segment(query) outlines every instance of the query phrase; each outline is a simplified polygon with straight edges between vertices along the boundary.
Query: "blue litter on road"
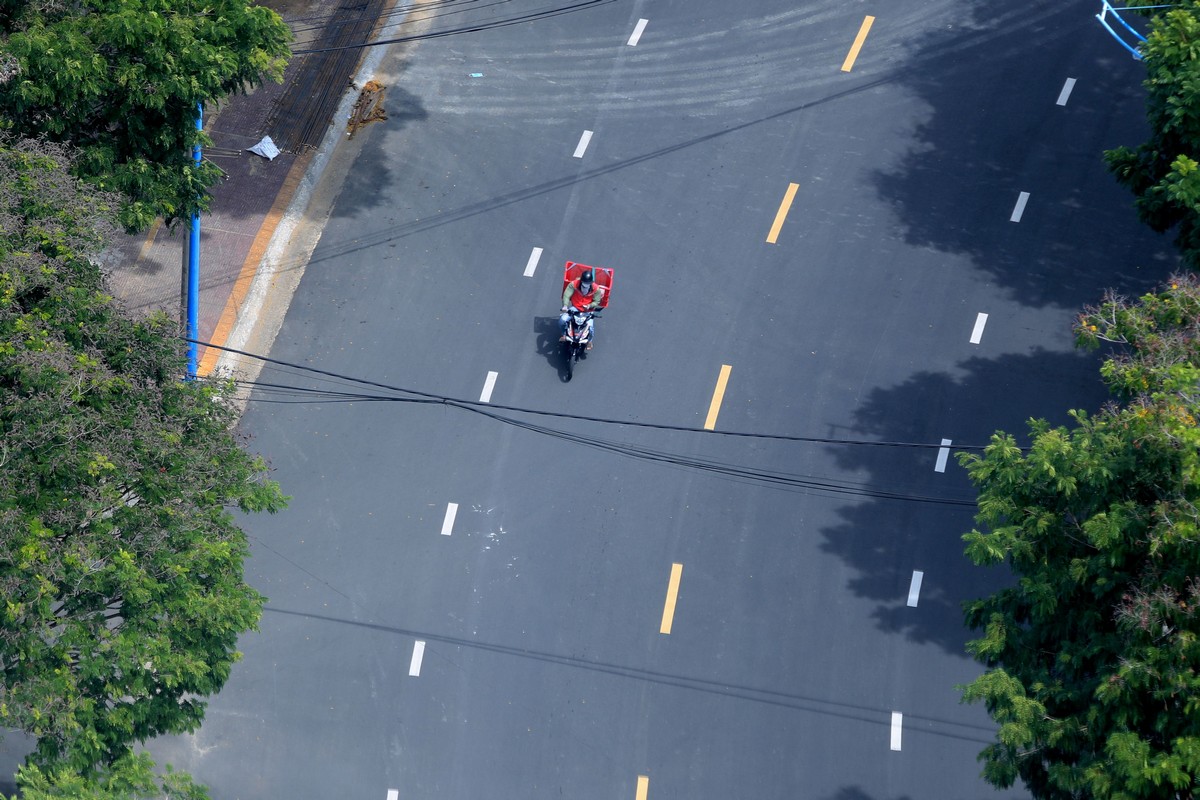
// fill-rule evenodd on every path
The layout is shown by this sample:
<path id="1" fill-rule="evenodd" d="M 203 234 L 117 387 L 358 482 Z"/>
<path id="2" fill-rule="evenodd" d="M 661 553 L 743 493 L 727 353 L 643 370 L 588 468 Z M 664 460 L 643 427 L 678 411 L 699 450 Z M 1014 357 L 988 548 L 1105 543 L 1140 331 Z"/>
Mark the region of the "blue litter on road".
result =
<path id="1" fill-rule="evenodd" d="M 483 73 L 472 73 L 471 72 L 470 77 L 475 78 L 483 77 Z"/>

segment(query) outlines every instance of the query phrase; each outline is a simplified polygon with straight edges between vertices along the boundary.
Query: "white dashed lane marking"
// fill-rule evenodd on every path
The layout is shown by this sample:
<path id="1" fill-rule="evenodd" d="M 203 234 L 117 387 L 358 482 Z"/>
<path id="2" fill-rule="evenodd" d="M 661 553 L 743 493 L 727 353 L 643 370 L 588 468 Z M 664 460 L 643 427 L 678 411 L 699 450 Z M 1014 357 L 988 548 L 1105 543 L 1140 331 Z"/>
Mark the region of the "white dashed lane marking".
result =
<path id="1" fill-rule="evenodd" d="M 419 676 L 422 664 L 426 642 L 419 640 L 414 642 L 414 646 L 408 676 Z"/>
<path id="2" fill-rule="evenodd" d="M 1061 106 L 1065 106 L 1076 82 L 1076 78 L 1067 78 L 1057 100 L 1057 105 Z"/>
<path id="3" fill-rule="evenodd" d="M 1021 191 L 1020 193 L 1010 219 L 1011 222 L 1020 222 L 1022 216 L 1030 196 L 1028 192 Z"/>
<path id="4" fill-rule="evenodd" d="M 489 403 L 498 377 L 498 373 L 494 371 L 489 371 L 482 391 L 480 397 L 479 402 L 485 403 Z"/>
<path id="5" fill-rule="evenodd" d="M 940 448 L 939 449 L 935 466 L 935 472 L 944 473 L 947 465 L 952 440 L 948 439 L 942 439 Z"/>
<path id="6" fill-rule="evenodd" d="M 917 571 L 913 570 L 907 601 L 907 607 L 917 607 L 918 603 L 919 595 L 923 579 L 923 571 Z"/>
<path id="7" fill-rule="evenodd" d="M 891 725 L 890 748 L 893 751 L 900 751 L 902 739 L 902 726 L 903 714 L 899 712 L 892 712 L 891 717 Z"/>
<path id="8" fill-rule="evenodd" d="M 970 344 L 980 344 L 986 322 L 988 318 L 988 314 L 982 312 L 978 314 L 970 339 Z"/>
<path id="9" fill-rule="evenodd" d="M 593 134 L 593 131 L 589 130 L 585 130 L 582 135 L 572 157 L 578 158 L 582 158 L 587 149 Z"/>
<path id="10" fill-rule="evenodd" d="M 447 536 L 451 535 L 458 509 L 458 503 L 449 503 L 446 512 L 441 530 L 441 535 Z"/>
<path id="11" fill-rule="evenodd" d="M 543 249 L 539 247 L 534 247 L 529 258 L 523 274 L 526 277 L 532 277 L 534 274 L 543 251 Z"/>
<path id="12" fill-rule="evenodd" d="M 648 19 L 639 19 L 632 34 L 627 43 L 630 46 L 636 46 L 648 23 Z"/>

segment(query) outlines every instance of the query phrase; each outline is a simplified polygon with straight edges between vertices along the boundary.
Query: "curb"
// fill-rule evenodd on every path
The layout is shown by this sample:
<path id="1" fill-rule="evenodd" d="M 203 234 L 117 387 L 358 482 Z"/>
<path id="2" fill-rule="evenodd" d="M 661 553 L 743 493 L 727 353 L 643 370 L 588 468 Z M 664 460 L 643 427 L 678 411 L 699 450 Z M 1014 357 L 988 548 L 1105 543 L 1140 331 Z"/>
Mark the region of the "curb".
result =
<path id="1" fill-rule="evenodd" d="M 368 45 L 369 50 L 351 84 L 338 106 L 334 119 L 317 149 L 300 157 L 294 165 L 256 237 L 213 335 L 212 344 L 242 350 L 250 340 L 277 275 L 283 266 L 294 235 L 303 221 L 312 197 L 340 143 L 346 139 L 344 120 L 348 119 L 360 93 L 360 87 L 373 77 L 389 49 L 389 45 Z M 231 352 L 208 348 L 196 372 L 203 378 L 214 374 L 254 378 L 263 362 Z M 296 275 L 290 291 L 294 291 L 319 235 L 307 252 L 291 255 Z M 407 18 L 407 13 L 384 28 L 402 26 Z M 290 294 L 284 305 L 290 304 Z"/>

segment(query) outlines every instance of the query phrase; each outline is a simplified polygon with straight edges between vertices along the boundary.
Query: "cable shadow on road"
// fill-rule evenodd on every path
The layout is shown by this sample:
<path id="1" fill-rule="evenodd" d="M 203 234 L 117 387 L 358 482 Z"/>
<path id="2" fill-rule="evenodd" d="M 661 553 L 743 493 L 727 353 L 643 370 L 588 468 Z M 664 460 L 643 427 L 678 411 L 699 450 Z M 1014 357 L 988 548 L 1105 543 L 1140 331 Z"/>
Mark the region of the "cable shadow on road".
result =
<path id="1" fill-rule="evenodd" d="M 264 607 L 265 612 L 360 628 L 506 656 L 527 659 L 675 688 L 683 689 L 805 712 L 867 723 L 885 728 L 890 728 L 892 710 L 806 696 L 788 692 L 737 685 L 701 678 L 679 675 L 574 656 L 566 656 L 532 649 L 407 629 L 399 627 L 269 606 Z M 907 713 L 904 717 L 923 733 L 956 740 L 986 743 L 991 741 L 991 728 Z"/>
<path id="2" fill-rule="evenodd" d="M 805 103 L 635 156 L 590 169 L 575 171 L 567 175 L 472 203 L 427 217 L 359 234 L 341 241 L 323 240 L 312 257 L 306 261 L 280 264 L 280 270 L 307 268 L 348 255 L 387 245 L 400 239 L 471 218 L 561 190 L 632 167 L 639 165 L 751 128 L 850 97 L 896 80 L 893 76 L 868 81 Z"/>
<path id="3" fill-rule="evenodd" d="M 975 0 L 957 6 L 960 18 L 917 41 L 896 85 L 926 107 L 925 119 L 916 126 L 908 152 L 872 175 L 879 197 L 891 206 L 908 245 L 968 257 L 974 266 L 1021 304 L 1037 307 L 1055 305 L 1073 309 L 1098 299 L 1107 286 L 1136 294 L 1169 274 L 1179 261 L 1172 245 L 1136 220 L 1132 194 L 1117 184 L 1102 162 L 1103 151 L 1122 144 L 1135 145 L 1144 139 L 1142 68 L 1106 36 L 1093 17 L 1096 9 L 1091 0 L 1027 7 Z M 1079 79 L 1065 106 L 1055 104 L 1067 77 Z M 1021 191 L 1030 193 L 1021 218 L 1013 223 Z"/>
<path id="4" fill-rule="evenodd" d="M 976 568 L 965 558 L 961 536 L 973 528 L 975 508 L 872 499 L 839 509 L 842 523 L 823 531 L 822 549 L 841 558 L 856 573 L 847 588 L 875 604 L 872 618 L 880 631 L 903 635 L 915 643 L 936 645 L 950 654 L 966 658 L 965 644 L 973 635 L 964 627 L 961 602 L 986 595 L 1012 582 L 1008 570 Z M 1097 372 L 1098 360 L 1088 355 L 1037 350 L 1027 355 L 1007 355 L 992 359 L 971 358 L 961 362 L 953 373 L 929 372 L 917 373 L 898 386 L 873 390 L 854 413 L 853 434 L 868 439 L 937 442 L 950 438 L 953 447 L 987 444 L 996 429 L 1012 433 L 1022 445 L 1028 442 L 1026 419 L 1043 417 L 1053 424 L 1067 424 L 1069 408 L 1081 406 L 1092 412 L 1108 399 Z M 939 450 L 894 450 L 842 447 L 832 451 L 840 467 L 878 484 L 899 485 L 916 495 L 975 496 L 966 473 L 951 456 L 943 474 L 934 471 Z M 924 572 L 917 609 L 906 606 L 913 571 Z"/>

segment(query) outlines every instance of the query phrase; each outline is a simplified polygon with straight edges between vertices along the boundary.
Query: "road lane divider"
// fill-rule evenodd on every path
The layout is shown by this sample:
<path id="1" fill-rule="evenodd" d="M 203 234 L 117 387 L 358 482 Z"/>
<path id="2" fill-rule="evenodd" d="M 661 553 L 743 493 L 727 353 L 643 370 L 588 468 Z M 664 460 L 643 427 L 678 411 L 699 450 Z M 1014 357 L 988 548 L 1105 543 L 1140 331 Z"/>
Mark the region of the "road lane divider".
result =
<path id="1" fill-rule="evenodd" d="M 648 19 L 639 19 L 627 43 L 628 46 L 636 46 L 648 23 Z"/>
<path id="2" fill-rule="evenodd" d="M 489 371 L 482 391 L 478 402 L 489 403 L 498 377 L 498 373 L 494 371 Z"/>
<path id="3" fill-rule="evenodd" d="M 582 135 L 573 154 L 573 157 L 578 158 L 582 158 L 587 149 L 593 135 L 593 131 L 589 130 L 585 130 Z"/>
<path id="4" fill-rule="evenodd" d="M 419 676 L 420 674 L 426 643 L 425 641 L 418 640 L 415 641 L 408 674 L 413 677 Z"/>
<path id="5" fill-rule="evenodd" d="M 707 430 L 714 430 L 725 392 L 732 367 L 729 365 L 722 365 L 710 404 L 704 427 Z"/>
<path id="6" fill-rule="evenodd" d="M 523 275 L 526 277 L 532 277 L 534 274 L 544 249 L 540 247 L 534 247 L 528 260 Z"/>
<path id="7" fill-rule="evenodd" d="M 970 344 L 979 344 L 981 340 L 988 317 L 987 313 L 979 312 L 970 338 Z"/>
<path id="8" fill-rule="evenodd" d="M 790 183 L 781 202 L 767 237 L 767 243 L 775 244 L 794 199 L 799 186 L 797 183 Z"/>
<path id="9" fill-rule="evenodd" d="M 876 17 L 868 15 L 864 20 L 845 60 L 841 68 L 842 72 L 850 72 L 856 60 Z"/>
<path id="10" fill-rule="evenodd" d="M 672 565 L 660 628 L 660 634 L 671 634 L 683 566 L 681 563 L 673 563 Z"/>
<path id="11" fill-rule="evenodd" d="M 398 790 L 392 789 L 388 789 L 386 800 L 398 800 L 399 796 Z"/>
<path id="12" fill-rule="evenodd" d="M 647 800 L 648 796 L 649 777 L 644 775 L 639 775 L 637 778 L 637 782 L 635 800 Z"/>
<path id="13" fill-rule="evenodd" d="M 1062 106 L 1067 105 L 1068 100 L 1076 82 L 1076 78 L 1067 78 L 1056 102 L 1057 105 Z"/>
<path id="14" fill-rule="evenodd" d="M 458 503 L 448 503 L 446 512 L 441 529 L 441 535 L 446 536 L 451 535 L 458 509 Z"/>
<path id="15" fill-rule="evenodd" d="M 1020 222 L 1021 219 L 1030 196 L 1029 192 L 1021 191 L 1011 216 L 1010 217 L 1010 222 Z"/>
<path id="16" fill-rule="evenodd" d="M 890 750 L 895 751 L 901 751 L 902 735 L 903 714 L 899 712 L 891 712 Z"/>
<path id="17" fill-rule="evenodd" d="M 940 449 L 939 447 L 935 468 L 935 472 L 944 473 L 947 465 L 952 440 L 948 439 L 942 439 Z"/>
<path id="18" fill-rule="evenodd" d="M 918 606 L 919 595 L 923 579 L 923 571 L 914 570 L 913 572 L 907 599 L 907 606 L 914 608 Z"/>

